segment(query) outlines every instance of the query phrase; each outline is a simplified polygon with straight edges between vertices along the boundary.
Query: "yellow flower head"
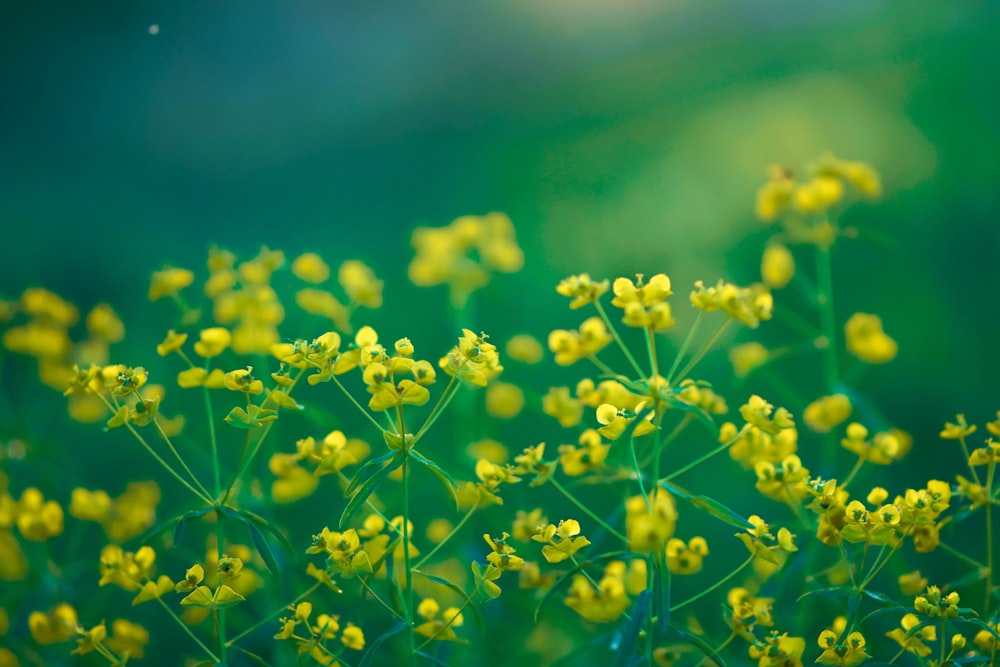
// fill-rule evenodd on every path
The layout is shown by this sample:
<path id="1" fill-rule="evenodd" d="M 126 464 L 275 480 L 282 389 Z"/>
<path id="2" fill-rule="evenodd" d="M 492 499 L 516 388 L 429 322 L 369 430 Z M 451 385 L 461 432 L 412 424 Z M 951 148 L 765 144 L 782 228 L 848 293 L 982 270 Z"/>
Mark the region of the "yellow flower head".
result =
<path id="1" fill-rule="evenodd" d="M 329 267 L 320 256 L 315 253 L 307 252 L 299 256 L 292 262 L 291 269 L 294 275 L 302 280 L 310 283 L 317 284 L 324 282 L 329 278 L 330 272 Z"/>
<path id="2" fill-rule="evenodd" d="M 154 272 L 152 276 L 148 297 L 150 301 L 155 301 L 165 296 L 175 294 L 193 283 L 194 279 L 194 275 L 190 270 L 171 267 L 168 267 L 160 271 Z"/>
<path id="3" fill-rule="evenodd" d="M 897 342 L 883 331 L 881 319 L 877 315 L 862 313 L 856 313 L 845 323 L 845 333 L 847 349 L 853 355 L 862 361 L 872 364 L 880 364 L 889 362 L 897 355 L 898 347 Z"/>
<path id="4" fill-rule="evenodd" d="M 211 358 L 219 355 L 229 347 L 232 341 L 232 336 L 228 329 L 220 327 L 213 327 L 201 331 L 199 341 L 195 343 L 194 349 L 197 354 L 204 358 Z"/>

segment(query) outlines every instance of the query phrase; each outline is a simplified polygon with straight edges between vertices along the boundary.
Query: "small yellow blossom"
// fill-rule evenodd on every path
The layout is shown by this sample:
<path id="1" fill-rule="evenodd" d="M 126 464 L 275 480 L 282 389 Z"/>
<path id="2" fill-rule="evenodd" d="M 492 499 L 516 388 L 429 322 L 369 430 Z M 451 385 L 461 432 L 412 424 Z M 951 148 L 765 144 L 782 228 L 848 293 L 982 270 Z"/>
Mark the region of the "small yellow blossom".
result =
<path id="1" fill-rule="evenodd" d="M 226 329 L 222 327 L 215 327 L 201 330 L 199 334 L 200 338 L 194 345 L 194 349 L 197 354 L 204 358 L 210 358 L 218 356 L 229 347 L 232 341 L 232 334 Z"/>
<path id="2" fill-rule="evenodd" d="M 533 336 L 529 334 L 518 334 L 509 339 L 505 347 L 505 351 L 508 357 L 515 360 L 530 365 L 538 364 L 543 358 L 543 348 L 540 342 Z"/>
<path id="3" fill-rule="evenodd" d="M 880 364 L 889 362 L 897 355 L 898 347 L 897 343 L 883 331 L 881 319 L 877 315 L 862 313 L 855 313 L 845 324 L 846 345 L 849 352 L 862 361 L 872 364 Z"/>
<path id="4" fill-rule="evenodd" d="M 827 433 L 851 416 L 852 408 L 850 400 L 845 394 L 835 394 L 828 396 L 824 396 L 814 401 L 806 407 L 803 413 L 803 420 L 811 430 L 817 433 Z"/>
<path id="5" fill-rule="evenodd" d="M 303 280 L 310 283 L 317 284 L 324 282 L 329 278 L 330 272 L 329 267 L 318 254 L 311 252 L 306 252 L 299 256 L 292 262 L 291 269 L 294 275 Z"/>
<path id="6" fill-rule="evenodd" d="M 956 418 L 956 423 L 947 422 L 944 428 L 939 434 L 942 439 L 947 439 L 960 440 L 973 433 L 977 430 L 976 425 L 969 425 L 966 421 L 964 414 L 959 414 Z"/>
<path id="7" fill-rule="evenodd" d="M 235 370 L 224 374 L 224 386 L 228 389 L 249 394 L 259 394 L 263 392 L 263 383 L 252 375 L 252 367 L 249 366 L 244 369 Z"/>
<path id="8" fill-rule="evenodd" d="M 768 245 L 764 252 L 761 264 L 761 274 L 763 282 L 770 288 L 779 289 L 788 285 L 795 273 L 795 260 L 787 246 L 777 243 L 773 243 Z"/>
<path id="9" fill-rule="evenodd" d="M 165 296 L 175 294 L 193 283 L 194 279 L 194 274 L 189 270 L 171 267 L 153 273 L 150 286 L 148 297 L 150 301 L 155 301 Z"/>
<path id="10" fill-rule="evenodd" d="M 516 385 L 504 382 L 495 382 L 488 387 L 486 393 L 486 410 L 491 416 L 503 419 L 510 419 L 518 415 L 524 407 L 525 400 L 523 391 Z"/>

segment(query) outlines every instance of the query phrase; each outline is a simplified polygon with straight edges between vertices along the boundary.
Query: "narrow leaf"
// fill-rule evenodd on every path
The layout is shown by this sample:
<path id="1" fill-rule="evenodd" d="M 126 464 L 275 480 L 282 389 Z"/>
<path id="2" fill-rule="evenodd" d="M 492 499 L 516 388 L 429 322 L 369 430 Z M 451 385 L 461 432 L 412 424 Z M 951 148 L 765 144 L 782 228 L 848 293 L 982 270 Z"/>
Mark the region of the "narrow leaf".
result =
<path id="1" fill-rule="evenodd" d="M 732 526 L 742 530 L 754 527 L 747 519 L 723 504 L 708 496 L 692 494 L 667 481 L 659 481 L 660 485 L 672 494 L 690 503 Z"/>
<path id="2" fill-rule="evenodd" d="M 641 592 L 636 598 L 631 608 L 630 614 L 619 626 L 618 630 L 614 633 L 610 647 L 617 657 L 615 663 L 616 667 L 627 667 L 631 664 L 636 643 L 645 623 L 646 616 L 649 610 L 649 605 L 651 594 L 649 590 Z"/>
<path id="3" fill-rule="evenodd" d="M 270 546 L 257 526 L 250 522 L 245 522 L 256 549 L 263 559 L 266 565 L 276 579 L 280 579 L 280 571 Z"/>
<path id="4" fill-rule="evenodd" d="M 704 656 L 713 660 L 721 667 L 727 667 L 726 663 L 713 647 L 712 647 L 704 640 L 696 635 L 681 630 L 672 624 L 670 628 L 676 632 L 682 639 L 690 643 L 696 647 L 702 652 Z"/>
<path id="5" fill-rule="evenodd" d="M 380 469 L 373 474 L 353 495 L 344 510 L 339 521 L 339 526 L 344 527 L 360 507 L 371 495 L 388 474 L 402 466 L 406 455 L 405 451 L 400 451 Z"/>
<path id="6" fill-rule="evenodd" d="M 235 647 L 239 650 L 244 654 L 248 656 L 254 663 L 263 667 L 272 667 L 264 659 L 257 655 L 240 647 Z"/>
<path id="7" fill-rule="evenodd" d="M 398 454 L 396 451 L 390 451 L 382 456 L 365 462 L 355 473 L 344 492 L 345 497 L 353 495 L 361 484 L 370 469 L 382 465 Z"/>
<path id="8" fill-rule="evenodd" d="M 215 508 L 210 507 L 197 510 L 190 511 L 180 516 L 177 520 L 173 535 L 173 543 L 175 546 L 178 544 L 186 526 L 186 522 L 190 519 L 200 517 L 214 510 Z"/>
<path id="9" fill-rule="evenodd" d="M 401 621 L 374 640 L 370 645 L 367 651 L 359 663 L 359 667 L 370 667 L 375 656 L 382 644 L 394 635 L 399 633 L 408 626 L 405 622 Z"/>
<path id="10" fill-rule="evenodd" d="M 422 456 L 415 450 L 410 450 L 409 454 L 413 460 L 429 470 L 440 480 L 454 502 L 457 510 L 458 506 L 458 499 L 457 490 L 458 486 L 454 479 L 442 468 L 436 463 Z"/>

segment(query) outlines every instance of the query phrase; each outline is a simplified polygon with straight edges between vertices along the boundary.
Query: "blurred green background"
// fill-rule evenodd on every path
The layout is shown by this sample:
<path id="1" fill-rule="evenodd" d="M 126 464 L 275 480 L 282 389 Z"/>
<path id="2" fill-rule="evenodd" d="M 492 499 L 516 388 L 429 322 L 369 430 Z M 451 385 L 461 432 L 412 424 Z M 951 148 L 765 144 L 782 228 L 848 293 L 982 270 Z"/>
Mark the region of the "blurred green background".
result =
<path id="1" fill-rule="evenodd" d="M 669 272 L 681 292 L 696 278 L 751 280 L 766 234 L 752 218 L 752 197 L 770 164 L 804 165 L 824 150 L 872 163 L 885 177 L 885 201 L 852 210 L 847 221 L 889 241 L 859 244 L 837 255 L 838 304 L 884 315 L 886 329 L 901 342 L 900 360 L 876 381 L 887 385 L 893 416 L 967 413 L 980 419 L 998 406 L 996 287 L 1000 284 L 994 187 L 998 173 L 997 6 L 991 3 L 855 2 L 840 3 L 525 0 L 503 3 L 107 3 L 96 6 L 6 2 L 0 8 L 0 87 L 3 91 L 0 166 L 0 290 L 13 297 L 27 284 L 46 285 L 85 307 L 105 299 L 127 314 L 143 300 L 145 275 L 165 262 L 201 267 L 209 243 L 248 253 L 265 243 L 292 253 L 312 249 L 330 258 L 363 257 L 387 278 L 390 304 L 404 274 L 410 229 L 417 223 L 444 224 L 461 214 L 503 210 L 515 221 L 528 258 L 526 273 L 500 284 L 507 304 L 542 329 L 567 321 L 550 314 L 551 286 L 566 273 Z"/>
<path id="2" fill-rule="evenodd" d="M 386 309 L 371 318 L 387 340 L 407 334 L 430 359 L 454 340 L 444 289 L 420 292 L 405 284 L 410 232 L 417 224 L 442 225 L 462 214 L 504 210 L 514 222 L 528 261 L 522 274 L 498 277 L 478 301 L 473 324 L 502 340 L 525 330 L 539 335 L 580 322 L 552 289 L 561 277 L 584 270 L 600 277 L 665 271 L 674 279 L 676 316 L 684 322 L 687 289 L 696 279 L 753 282 L 769 230 L 753 219 L 754 195 L 773 163 L 802 168 L 825 150 L 873 165 L 884 177 L 884 200 L 851 208 L 842 222 L 861 229 L 863 239 L 835 248 L 834 267 L 839 321 L 858 311 L 878 313 L 901 349 L 895 362 L 867 373 L 861 384 L 894 423 L 914 433 L 920 455 L 911 465 L 942 475 L 936 432 L 959 411 L 981 425 L 1000 408 L 997 204 L 1000 93 L 996 81 L 1000 17 L 993 3 L 519 0 L 514 2 L 364 3 L 204 3 L 0 4 L 0 226 L 0 296 L 15 297 L 29 285 L 47 286 L 86 310 L 104 300 L 121 312 L 130 334 L 115 361 L 177 370 L 151 354 L 174 314 L 145 301 L 149 273 L 167 263 L 202 270 L 208 246 L 216 242 L 249 258 L 263 243 L 293 255 L 311 249 L 332 262 L 362 258 L 386 281 Z M 725 353 L 710 356 L 703 372 L 738 406 L 750 389 L 727 386 Z M 817 360 L 785 368 L 790 383 L 819 383 Z M 511 428 L 503 434 L 514 451 L 543 438 Z M 785 343 L 789 330 L 765 326 L 751 337 Z M 576 382 L 576 370 L 538 377 L 538 383 Z M 96 485 L 100 461 L 81 465 L 87 484 Z M 123 465 L 145 466 L 143 452 L 124 454 Z M 320 333 L 291 329 L 281 329 L 290 338 Z M 97 428 L 82 448 L 99 448 Z M 31 405 L 32 396 L 6 405 Z"/>

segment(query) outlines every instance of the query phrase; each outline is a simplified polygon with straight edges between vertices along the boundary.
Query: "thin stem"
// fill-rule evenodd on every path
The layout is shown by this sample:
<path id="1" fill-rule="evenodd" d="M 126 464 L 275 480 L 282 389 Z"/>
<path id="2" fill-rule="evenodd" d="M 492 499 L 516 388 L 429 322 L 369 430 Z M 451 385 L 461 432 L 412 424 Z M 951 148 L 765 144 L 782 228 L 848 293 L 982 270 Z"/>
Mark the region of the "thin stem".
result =
<path id="1" fill-rule="evenodd" d="M 816 248 L 817 254 L 817 290 L 816 299 L 819 310 L 822 334 L 827 338 L 827 344 L 822 350 L 825 390 L 830 394 L 834 393 L 838 379 L 838 360 L 837 333 L 832 288 L 832 267 L 830 247 L 819 243 Z"/>
<path id="2" fill-rule="evenodd" d="M 559 491 L 578 508 L 586 514 L 605 530 L 610 534 L 624 543 L 628 544 L 628 539 L 622 534 L 609 525 L 606 521 L 597 515 L 584 504 L 579 501 L 569 490 L 562 486 L 554 476 L 549 479 L 554 487 Z"/>
<path id="3" fill-rule="evenodd" d="M 722 324 L 716 332 L 692 358 L 680 373 L 676 377 L 682 380 L 688 376 L 694 368 L 714 346 L 715 344 L 732 323 L 733 319 L 729 316 Z"/>
<path id="4" fill-rule="evenodd" d="M 865 459 L 859 457 L 857 461 L 845 480 L 840 484 L 839 483 L 839 488 L 846 488 L 864 465 Z"/>
<path id="5" fill-rule="evenodd" d="M 993 507 L 994 503 L 990 502 L 986 504 L 986 531 L 987 561 L 986 566 L 987 570 L 985 599 L 983 613 L 983 617 L 987 616 L 990 610 L 993 589 L 994 555 L 993 533 L 992 522 Z M 992 492 L 996 462 L 996 458 L 991 458 L 988 466 L 986 486 L 987 496 L 991 496 Z"/>
<path id="6" fill-rule="evenodd" d="M 944 551 L 978 570 L 985 570 L 986 566 L 944 542 L 939 542 L 938 546 Z"/>
<path id="7" fill-rule="evenodd" d="M 416 647 L 416 652 L 421 650 L 446 630 L 458 619 L 460 615 L 471 602 L 473 598 L 479 590 L 479 586 L 477 585 L 470 596 L 468 596 L 456 613 L 451 616 L 436 632 L 423 642 L 420 646 Z"/>
<path id="8" fill-rule="evenodd" d="M 168 613 L 181 628 L 205 653 L 210 659 L 217 663 L 221 662 L 216 654 L 203 643 L 193 632 L 186 622 L 180 619 L 174 611 L 158 596 L 156 600 Z"/>
<path id="9" fill-rule="evenodd" d="M 738 432 L 738 433 L 709 452 L 700 457 L 694 461 L 676 470 L 658 481 L 667 482 L 687 472 L 721 452 L 729 448 L 744 435 L 748 427 L 746 426 Z"/>
<path id="10" fill-rule="evenodd" d="M 599 300 L 594 300 L 594 304 L 600 316 L 604 321 L 616 343 L 622 351 L 628 362 L 639 378 L 645 378 L 645 374 L 640 367 L 629 349 L 624 343 L 614 325 L 611 321 Z"/>
<path id="11" fill-rule="evenodd" d="M 654 443 L 653 450 L 640 463 L 640 467 L 645 467 L 654 459 L 658 461 L 660 453 L 677 438 L 684 428 L 694 420 L 694 415 L 690 412 L 686 412 L 681 420 L 668 435 L 662 438 L 659 437 L 659 431 L 657 431 L 657 436 L 658 442 Z M 658 479 L 659 475 L 658 471 L 654 471 L 653 479 Z"/>
<path id="12" fill-rule="evenodd" d="M 646 339 L 647 351 L 649 356 L 651 371 L 651 377 L 655 377 L 659 375 L 658 363 L 655 339 L 655 334 L 653 328 L 651 327 L 646 329 Z"/>
<path id="13" fill-rule="evenodd" d="M 126 422 L 125 426 L 139 442 L 160 465 L 172 476 L 180 483 L 187 488 L 206 504 L 211 505 L 212 501 L 206 492 L 200 491 L 189 483 L 152 448 L 131 423 Z M 116 413 L 117 409 L 104 395 L 94 392 L 112 413 Z"/>
<path id="14" fill-rule="evenodd" d="M 412 442 L 412 446 L 415 446 L 417 442 L 431 427 L 445 410 L 457 393 L 460 386 L 457 376 L 451 376 L 449 383 L 442 394 L 424 423 L 415 435 Z"/>
<path id="15" fill-rule="evenodd" d="M 226 609 L 218 609 L 217 620 L 217 628 L 219 641 L 220 661 L 223 665 L 226 663 L 227 646 L 226 637 Z M 224 520 L 223 513 L 217 509 L 216 514 L 216 519 L 217 563 L 220 563 L 224 555 Z"/>
<path id="16" fill-rule="evenodd" d="M 353 396 L 333 374 L 330 377 L 334 383 L 348 399 L 377 430 L 381 433 L 385 431 L 385 429 Z"/>
<path id="17" fill-rule="evenodd" d="M 695 334 L 703 319 L 705 311 L 699 310 L 697 314 L 696 318 L 676 355 L 666 378 L 668 386 L 672 384 L 676 372 L 683 358 L 694 339 Z"/>
<path id="18" fill-rule="evenodd" d="M 218 451 L 218 446 L 214 420 L 212 403 L 210 393 L 208 387 L 203 387 L 203 392 L 209 436 L 213 469 L 213 480 L 215 496 L 218 498 L 221 492 L 221 480 L 220 461 Z"/>
<path id="19" fill-rule="evenodd" d="M 751 564 L 754 558 L 752 553 L 741 565 L 721 579 L 692 597 L 684 601 L 670 607 L 671 613 L 693 603 L 722 586 L 735 577 Z"/>
<path id="20" fill-rule="evenodd" d="M 206 496 L 210 495 L 205 487 L 201 483 L 173 445 L 172 440 L 168 437 L 159 421 L 157 416 L 153 417 L 152 421 L 161 437 L 171 452 L 178 461 L 183 469 L 202 493 Z M 138 391 L 135 392 L 137 398 L 142 401 L 141 396 Z"/>
<path id="21" fill-rule="evenodd" d="M 227 646 L 232 647 L 235 643 L 259 629 L 286 611 L 288 607 L 296 604 L 317 590 L 323 584 L 320 582 L 316 582 L 309 589 L 297 596 L 288 604 L 282 606 L 245 630 L 228 640 Z"/>
<path id="22" fill-rule="evenodd" d="M 379 596 L 375 592 L 370 586 L 365 578 L 359 578 L 360 582 L 365 589 L 372 597 L 375 600 L 387 611 L 398 620 L 404 620 L 403 616 L 402 616 Z"/>
<path id="23" fill-rule="evenodd" d="M 595 354 L 591 354 L 586 357 L 604 374 L 608 375 L 613 377 L 617 375 L 612 368 L 603 362 L 598 359 Z"/>
<path id="24" fill-rule="evenodd" d="M 478 504 L 472 506 L 466 514 L 462 518 L 443 539 L 436 544 L 433 549 L 421 558 L 414 566 L 415 569 L 418 569 L 432 557 L 446 544 L 450 541 L 472 516 L 479 506 Z"/>
<path id="25" fill-rule="evenodd" d="M 416 645 L 414 629 L 414 591 L 412 583 L 412 566 L 410 552 L 410 538 L 409 523 L 410 511 L 409 502 L 410 480 L 408 451 L 404 445 L 403 451 L 404 455 L 402 467 L 403 485 L 402 518 L 402 538 L 404 554 L 405 582 L 405 593 L 407 602 L 404 611 L 410 650 L 409 655 L 409 661 L 412 667 L 416 664 Z M 402 420 L 400 415 L 400 427 L 402 427 Z"/>

